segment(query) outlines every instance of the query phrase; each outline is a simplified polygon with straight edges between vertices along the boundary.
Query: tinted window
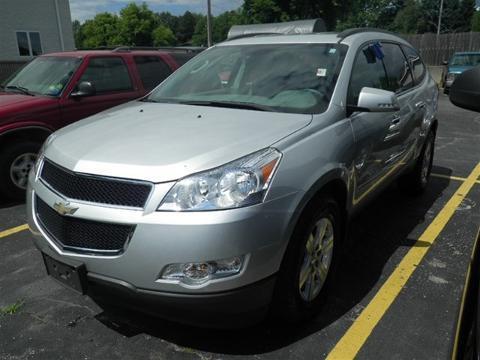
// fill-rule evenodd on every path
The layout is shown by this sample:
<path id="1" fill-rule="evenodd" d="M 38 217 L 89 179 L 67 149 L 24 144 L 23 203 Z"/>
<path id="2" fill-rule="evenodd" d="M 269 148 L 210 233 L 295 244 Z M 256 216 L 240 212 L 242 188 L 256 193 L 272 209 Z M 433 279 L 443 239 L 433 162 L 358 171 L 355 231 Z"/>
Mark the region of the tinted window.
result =
<path id="1" fill-rule="evenodd" d="M 17 32 L 17 42 L 20 56 L 30 56 L 29 44 L 28 43 L 27 33 L 25 32 Z"/>
<path id="2" fill-rule="evenodd" d="M 403 45 L 403 49 L 410 63 L 411 68 L 412 68 L 415 80 L 416 83 L 420 83 L 424 78 L 426 74 L 426 68 L 417 52 L 413 49 L 409 47 Z"/>
<path id="3" fill-rule="evenodd" d="M 388 89 L 389 86 L 383 63 L 381 59 L 382 56 L 378 54 L 378 47 L 370 45 L 363 48 L 358 54 L 352 69 L 352 73 L 350 81 L 347 101 L 348 105 L 357 105 L 360 92 L 363 87 L 368 87 L 380 89 Z"/>
<path id="4" fill-rule="evenodd" d="M 89 81 L 93 83 L 98 93 L 131 90 L 132 86 L 131 80 L 126 65 L 120 57 L 106 57 L 102 58 L 91 58 L 87 68 L 79 81 Z"/>
<path id="5" fill-rule="evenodd" d="M 161 82 L 172 73 L 170 68 L 160 57 L 156 56 L 135 56 L 134 59 L 143 85 L 146 90 L 150 90 L 157 86 Z"/>
<path id="6" fill-rule="evenodd" d="M 184 64 L 192 58 L 198 54 L 195 52 L 187 52 L 189 53 L 183 52 L 173 52 L 169 55 L 172 56 L 177 64 L 180 66 L 181 66 Z"/>
<path id="7" fill-rule="evenodd" d="M 480 65 L 480 53 L 471 53 L 467 54 L 460 54 L 454 55 L 454 56 L 450 62 L 451 67 L 452 66 L 475 66 Z"/>
<path id="8" fill-rule="evenodd" d="M 413 80 L 408 63 L 399 45 L 388 43 L 382 43 L 382 49 L 384 56 L 383 60 L 385 65 L 389 82 L 388 90 L 398 93 L 403 91 L 413 86 Z"/>
<path id="9" fill-rule="evenodd" d="M 34 56 L 40 55 L 43 53 L 41 44 L 40 35 L 38 32 L 29 32 L 30 40 L 32 55 Z"/>

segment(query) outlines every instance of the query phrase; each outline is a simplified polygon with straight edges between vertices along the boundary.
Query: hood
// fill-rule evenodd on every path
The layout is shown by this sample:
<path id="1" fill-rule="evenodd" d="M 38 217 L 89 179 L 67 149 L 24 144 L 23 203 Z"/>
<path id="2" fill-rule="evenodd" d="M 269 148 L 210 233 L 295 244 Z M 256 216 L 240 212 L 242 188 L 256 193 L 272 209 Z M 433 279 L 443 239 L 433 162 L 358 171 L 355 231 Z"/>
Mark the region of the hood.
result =
<path id="1" fill-rule="evenodd" d="M 20 103 L 30 101 L 33 97 L 31 96 L 14 93 L 0 92 L 0 108 L 11 105 L 20 104 Z"/>
<path id="2" fill-rule="evenodd" d="M 20 114 L 26 111 L 31 112 L 38 109 L 42 106 L 48 106 L 56 103 L 56 99 L 42 96 L 32 96 L 26 95 L 10 92 L 0 92 L 0 121 L 8 118 L 13 117 L 17 118 Z"/>
<path id="3" fill-rule="evenodd" d="M 47 158 L 73 171 L 115 177 L 147 180 L 153 182 L 164 182 L 176 180 L 187 175 L 219 166 L 269 146 L 281 139 L 306 126 L 311 122 L 312 115 L 267 112 L 248 110 L 172 104 L 132 102 L 91 117 L 60 130 L 47 149 L 45 154 Z"/>
<path id="4" fill-rule="evenodd" d="M 458 74 L 463 73 L 463 72 L 468 70 L 474 67 L 473 65 L 471 66 L 449 66 L 448 68 L 448 72 L 450 73 L 454 73 Z"/>

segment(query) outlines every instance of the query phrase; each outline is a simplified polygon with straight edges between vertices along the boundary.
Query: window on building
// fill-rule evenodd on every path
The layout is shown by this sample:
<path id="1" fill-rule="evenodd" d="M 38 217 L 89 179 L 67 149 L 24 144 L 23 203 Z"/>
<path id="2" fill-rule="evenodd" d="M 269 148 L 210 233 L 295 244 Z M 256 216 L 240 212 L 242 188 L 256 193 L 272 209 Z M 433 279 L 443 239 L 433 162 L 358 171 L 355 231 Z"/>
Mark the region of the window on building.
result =
<path id="1" fill-rule="evenodd" d="M 20 56 L 35 56 L 43 54 L 40 36 L 39 32 L 18 31 L 16 34 L 18 47 Z"/>

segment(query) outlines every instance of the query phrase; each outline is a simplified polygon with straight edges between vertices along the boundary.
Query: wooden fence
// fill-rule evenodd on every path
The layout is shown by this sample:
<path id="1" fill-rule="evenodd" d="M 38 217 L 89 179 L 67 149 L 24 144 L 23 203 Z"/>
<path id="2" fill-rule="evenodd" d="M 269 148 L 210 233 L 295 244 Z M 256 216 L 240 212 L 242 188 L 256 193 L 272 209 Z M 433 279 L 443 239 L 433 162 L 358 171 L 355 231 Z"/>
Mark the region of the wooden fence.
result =
<path id="1" fill-rule="evenodd" d="M 437 39 L 437 35 L 430 33 L 414 35 L 404 35 L 404 38 L 410 42 L 415 48 L 419 50 L 422 57 L 426 64 L 431 66 L 442 65 L 443 60 L 449 60 L 452 55 L 456 52 L 463 51 L 480 51 L 480 32 L 468 32 L 466 33 L 457 33 L 441 34 Z"/>

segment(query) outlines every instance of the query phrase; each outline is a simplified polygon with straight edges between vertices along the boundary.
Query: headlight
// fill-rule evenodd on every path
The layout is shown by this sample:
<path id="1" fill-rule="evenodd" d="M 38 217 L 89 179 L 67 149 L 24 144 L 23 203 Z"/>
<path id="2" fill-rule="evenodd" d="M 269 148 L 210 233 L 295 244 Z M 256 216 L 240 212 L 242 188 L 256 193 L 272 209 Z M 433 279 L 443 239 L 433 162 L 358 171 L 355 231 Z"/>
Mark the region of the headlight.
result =
<path id="1" fill-rule="evenodd" d="M 447 81 L 454 81 L 457 74 L 453 73 L 448 73 L 447 76 Z"/>
<path id="2" fill-rule="evenodd" d="M 161 211 L 195 211 L 228 209 L 241 207 L 256 204 L 262 202 L 282 154 L 274 148 L 268 148 L 252 154 L 240 159 L 215 169 L 190 176 L 178 181 L 168 193 L 158 208 Z"/>

